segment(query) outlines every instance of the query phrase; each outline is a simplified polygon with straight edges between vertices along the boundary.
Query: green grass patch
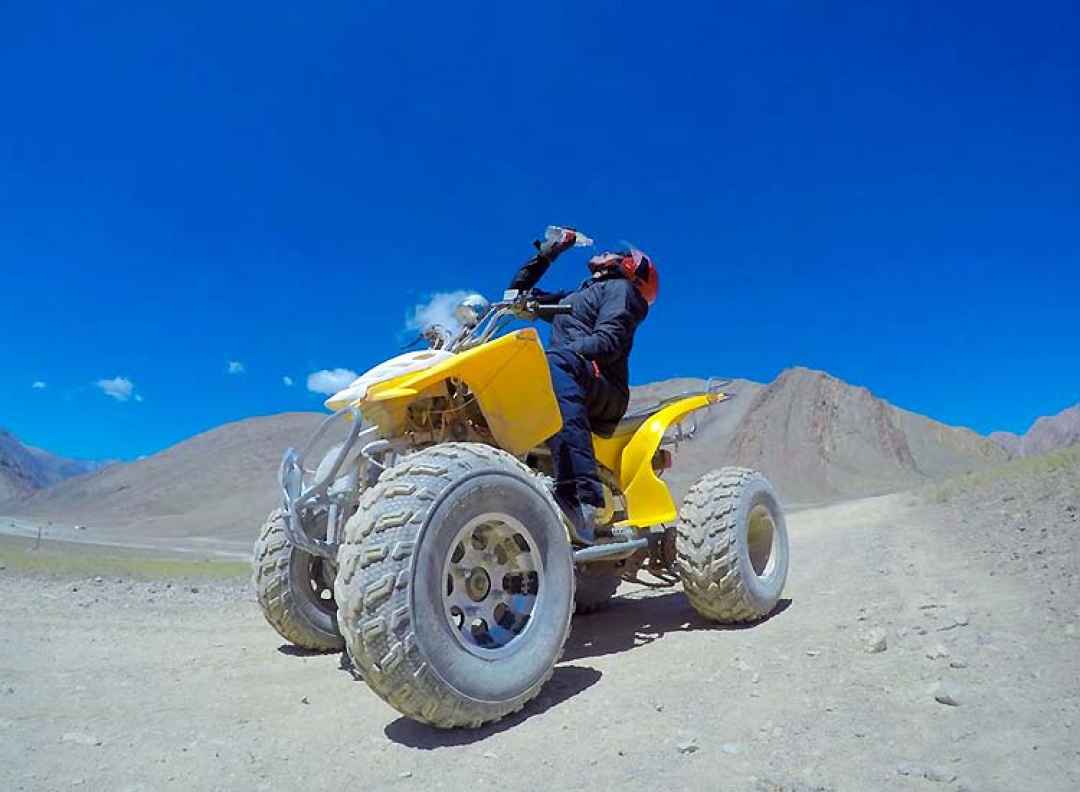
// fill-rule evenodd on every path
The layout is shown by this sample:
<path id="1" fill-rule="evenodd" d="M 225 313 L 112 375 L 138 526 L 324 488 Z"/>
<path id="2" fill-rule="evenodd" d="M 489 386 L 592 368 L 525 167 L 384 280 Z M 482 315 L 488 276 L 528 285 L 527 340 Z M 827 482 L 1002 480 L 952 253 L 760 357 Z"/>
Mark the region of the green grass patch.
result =
<path id="1" fill-rule="evenodd" d="M 6 568 L 0 574 L 21 573 L 38 574 L 67 578 L 84 578 L 96 576 L 146 580 L 190 579 L 195 580 L 228 580 L 245 578 L 250 575 L 250 564 L 239 560 L 194 557 L 143 550 L 51 540 L 42 540 L 39 545 L 33 538 L 0 536 L 0 564 Z"/>

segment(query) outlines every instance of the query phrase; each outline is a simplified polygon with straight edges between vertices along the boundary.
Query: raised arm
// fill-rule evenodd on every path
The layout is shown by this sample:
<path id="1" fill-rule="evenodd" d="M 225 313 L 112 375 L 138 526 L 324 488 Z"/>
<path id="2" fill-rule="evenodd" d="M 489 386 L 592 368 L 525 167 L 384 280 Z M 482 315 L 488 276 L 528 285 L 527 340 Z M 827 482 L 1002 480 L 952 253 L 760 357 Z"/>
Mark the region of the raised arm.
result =
<path id="1" fill-rule="evenodd" d="M 541 244 L 537 244 L 538 253 L 521 267 L 510 283 L 508 290 L 522 292 L 533 289 L 559 255 L 574 246 L 577 241 L 577 234 L 571 230 L 565 230 L 560 237 L 554 240 L 547 240 Z"/>

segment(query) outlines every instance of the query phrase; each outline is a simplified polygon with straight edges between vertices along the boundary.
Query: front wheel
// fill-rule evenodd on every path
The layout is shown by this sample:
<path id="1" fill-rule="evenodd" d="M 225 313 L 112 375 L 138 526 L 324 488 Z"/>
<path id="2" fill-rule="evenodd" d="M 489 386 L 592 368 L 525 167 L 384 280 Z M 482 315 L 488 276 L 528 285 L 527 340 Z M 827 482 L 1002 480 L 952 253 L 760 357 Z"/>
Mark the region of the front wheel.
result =
<path id="1" fill-rule="evenodd" d="M 748 469 L 731 467 L 708 473 L 692 486 L 685 499 L 676 534 L 677 566 L 686 593 L 693 607 L 705 618 L 722 622 L 750 622 L 766 616 L 776 607 L 785 585 L 789 562 L 788 537 L 783 512 L 771 484 L 761 473 Z"/>
<path id="2" fill-rule="evenodd" d="M 359 509 L 346 525 L 335 588 L 341 627 L 352 661 L 371 689 L 407 717 L 437 727 L 477 727 L 516 711 L 535 696 L 553 672 L 569 632 L 575 594 L 572 551 L 558 507 L 530 470 L 507 453 L 479 444 L 447 443 L 414 453 L 386 472 L 362 498 Z"/>
<path id="3" fill-rule="evenodd" d="M 284 513 L 279 509 L 272 511 L 263 526 L 253 551 L 253 581 L 257 599 L 266 619 L 284 639 L 301 648 L 319 651 L 340 651 L 344 646 L 337 625 L 337 609 L 332 590 L 334 571 L 331 565 L 323 559 L 313 556 L 294 546 L 287 538 Z M 325 524 L 320 532 L 325 536 Z"/>

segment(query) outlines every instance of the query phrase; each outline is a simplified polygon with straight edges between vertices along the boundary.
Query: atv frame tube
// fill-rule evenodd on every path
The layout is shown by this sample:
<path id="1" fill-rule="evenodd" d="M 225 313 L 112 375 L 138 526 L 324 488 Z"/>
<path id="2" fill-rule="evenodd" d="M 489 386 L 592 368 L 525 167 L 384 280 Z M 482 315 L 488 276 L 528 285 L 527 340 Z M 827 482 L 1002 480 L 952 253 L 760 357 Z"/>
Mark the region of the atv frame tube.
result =
<path id="1" fill-rule="evenodd" d="M 339 479 L 339 475 L 348 457 L 360 440 L 366 440 L 359 453 L 363 460 L 362 467 L 369 469 L 373 465 L 380 469 L 384 468 L 380 456 L 392 446 L 389 442 L 377 437 L 377 427 L 364 427 L 360 411 L 353 407 L 347 407 L 328 416 L 300 451 L 290 448 L 285 451 L 279 470 L 279 483 L 282 491 L 285 516 L 284 525 L 287 538 L 296 547 L 312 555 L 335 563 L 340 540 L 340 522 L 348 516 L 346 506 L 355 499 L 358 482 L 356 475 L 367 472 L 363 469 Z M 320 465 L 318 471 L 312 471 L 304 467 L 305 458 L 315 445 L 325 436 L 332 425 L 347 419 L 352 421 L 345 441 L 338 446 L 328 469 L 324 469 L 325 463 Z M 304 531 L 301 516 L 302 509 L 324 502 L 328 508 L 327 538 L 323 540 L 313 538 Z M 305 473 L 316 477 L 305 487 Z"/>

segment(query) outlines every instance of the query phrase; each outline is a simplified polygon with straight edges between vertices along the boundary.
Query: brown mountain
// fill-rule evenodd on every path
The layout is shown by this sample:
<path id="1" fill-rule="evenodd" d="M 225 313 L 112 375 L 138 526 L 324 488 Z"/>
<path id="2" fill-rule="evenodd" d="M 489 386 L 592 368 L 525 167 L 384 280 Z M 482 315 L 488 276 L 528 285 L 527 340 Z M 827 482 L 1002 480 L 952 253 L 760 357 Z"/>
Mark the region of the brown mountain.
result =
<path id="1" fill-rule="evenodd" d="M 215 541 L 233 539 L 248 545 L 261 520 L 278 503 L 277 467 L 285 448 L 304 442 L 324 416 L 316 413 L 284 413 L 227 424 L 196 436 L 152 456 L 130 463 L 113 465 L 94 473 L 63 481 L 47 489 L 0 504 L 0 513 L 91 526 L 94 537 L 113 539 L 110 530 L 133 540 L 141 536 L 158 540 L 183 539 L 186 545 L 193 539 Z"/>
<path id="2" fill-rule="evenodd" d="M 994 432 L 989 437 L 1014 456 L 1036 456 L 1080 443 L 1080 403 L 1062 411 L 1054 416 L 1040 417 L 1024 435 L 1020 436 L 1010 432 Z"/>
<path id="3" fill-rule="evenodd" d="M 765 471 L 787 502 L 810 502 L 863 496 L 901 490 L 933 479 L 1006 461 L 1008 456 L 1000 447 L 969 429 L 952 427 L 894 406 L 872 394 L 868 389 L 851 385 L 822 372 L 795 367 L 783 372 L 772 384 L 755 394 L 738 426 L 721 447 L 724 460 Z"/>
<path id="4" fill-rule="evenodd" d="M 822 372 L 792 367 L 767 386 L 739 379 L 724 389 L 735 394 L 731 401 L 718 404 L 700 418 L 695 439 L 677 449 L 675 467 L 668 476 L 679 497 L 704 470 L 727 465 L 739 465 L 762 470 L 776 486 L 783 500 L 790 505 L 806 505 L 901 490 L 938 478 L 1007 461 L 1008 455 L 1000 447 L 971 430 L 949 426 L 889 404 L 862 387 L 854 386 Z M 701 387 L 702 380 L 678 380 L 647 387 L 650 397 Z"/>

